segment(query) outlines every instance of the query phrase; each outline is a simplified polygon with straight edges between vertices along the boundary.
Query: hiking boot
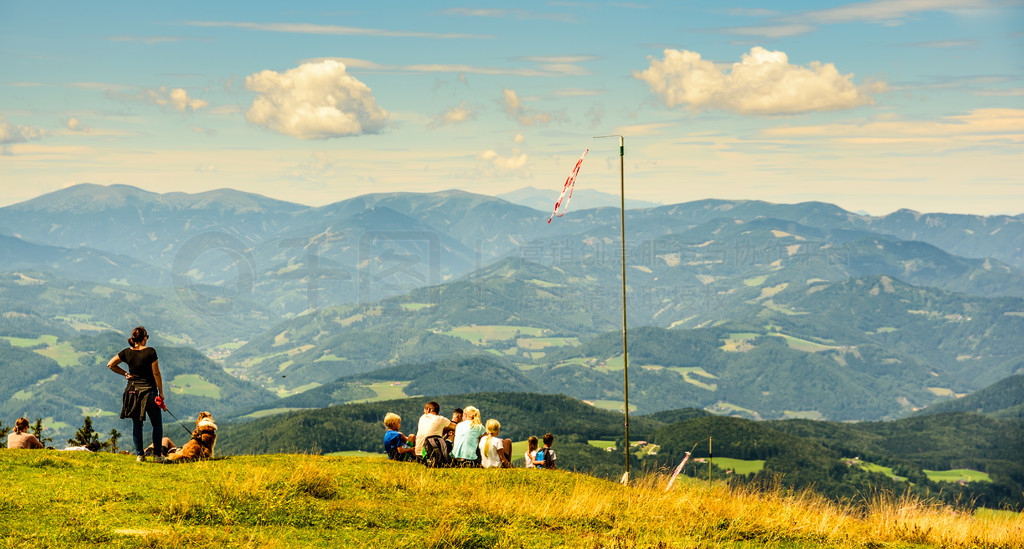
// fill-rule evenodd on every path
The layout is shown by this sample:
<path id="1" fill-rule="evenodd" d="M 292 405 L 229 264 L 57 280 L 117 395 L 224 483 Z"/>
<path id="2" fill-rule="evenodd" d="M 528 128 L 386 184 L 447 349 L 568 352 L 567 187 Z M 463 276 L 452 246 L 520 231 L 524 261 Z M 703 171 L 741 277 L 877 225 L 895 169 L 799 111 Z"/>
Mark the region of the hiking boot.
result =
<path id="1" fill-rule="evenodd" d="M 167 458 L 163 456 L 157 456 L 153 458 L 153 462 L 156 463 L 165 463 L 167 460 Z"/>
<path id="2" fill-rule="evenodd" d="M 145 456 L 143 455 L 138 455 L 137 458 L 137 462 L 145 462 L 146 460 Z"/>

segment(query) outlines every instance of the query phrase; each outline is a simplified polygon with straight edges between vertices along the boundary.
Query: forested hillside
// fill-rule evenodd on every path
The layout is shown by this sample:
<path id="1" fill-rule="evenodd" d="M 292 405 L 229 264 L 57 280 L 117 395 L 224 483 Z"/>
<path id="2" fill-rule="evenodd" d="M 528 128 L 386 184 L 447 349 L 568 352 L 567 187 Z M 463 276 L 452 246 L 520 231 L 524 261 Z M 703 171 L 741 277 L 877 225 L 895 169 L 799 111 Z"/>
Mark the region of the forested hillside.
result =
<path id="1" fill-rule="evenodd" d="M 866 498 L 879 488 L 899 492 L 909 488 L 922 497 L 938 497 L 951 503 L 1022 508 L 1024 480 L 1024 421 L 994 419 L 974 414 L 947 414 L 891 421 L 856 424 L 799 420 L 757 422 L 740 418 L 716 416 L 692 409 L 630 416 L 630 442 L 646 441 L 647 446 L 631 451 L 631 466 L 638 471 L 672 469 L 689 451 L 693 453 L 685 474 L 707 476 L 706 457 L 762 463 L 755 472 L 727 476 L 737 483 L 775 483 L 813 489 L 834 498 L 848 501 Z M 402 416 L 402 432 L 414 432 L 426 400 L 437 399 L 446 415 L 455 407 L 478 406 L 484 419 L 494 417 L 502 423 L 502 435 L 517 440 L 550 432 L 556 434 L 560 467 L 615 478 L 621 475 L 624 467 L 621 414 L 604 411 L 563 396 L 522 393 L 477 393 L 351 404 L 279 415 L 247 422 L 222 425 L 217 449 L 226 453 L 328 452 L 347 451 L 382 452 L 383 416 L 390 411 Z M 991 480 L 965 483 L 932 480 L 924 471 L 962 470 L 971 470 Z M 607 452 L 586 443 L 599 440 L 616 440 L 617 451 Z M 714 474 L 721 478 L 727 477 L 724 466 Z M 880 468 L 893 472 L 890 476 L 880 472 Z"/>

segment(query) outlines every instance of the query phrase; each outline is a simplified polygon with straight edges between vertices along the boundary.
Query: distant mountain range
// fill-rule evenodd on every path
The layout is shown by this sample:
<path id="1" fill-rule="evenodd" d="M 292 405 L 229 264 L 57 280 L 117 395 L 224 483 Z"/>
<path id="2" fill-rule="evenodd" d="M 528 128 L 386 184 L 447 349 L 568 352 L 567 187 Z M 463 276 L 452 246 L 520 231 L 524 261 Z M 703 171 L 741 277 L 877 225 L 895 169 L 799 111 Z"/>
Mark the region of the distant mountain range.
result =
<path id="1" fill-rule="evenodd" d="M 237 377 L 272 396 L 219 409 L 222 414 L 258 413 L 367 399 L 442 393 L 436 378 L 464 377 L 476 367 L 485 373 L 473 390 L 515 390 L 565 393 L 611 409 L 621 408 L 621 278 L 618 207 L 587 208 L 579 195 L 567 215 L 547 225 L 547 212 L 510 201 L 528 202 L 529 189 L 504 199 L 463 192 L 370 194 L 315 208 L 232 190 L 158 194 L 131 187 L 82 184 L 0 209 L 0 339 L 10 342 L 9 357 L 69 360 L 64 354 L 86 352 L 79 336 L 148 325 L 161 346 L 196 346 Z M 650 411 L 694 406 L 719 413 L 765 418 L 881 419 L 894 417 L 977 390 L 1022 371 L 1020 334 L 1024 332 L 1024 216 L 973 216 L 899 211 L 883 217 L 860 216 L 827 203 L 773 204 L 757 201 L 706 200 L 654 207 L 631 203 L 626 218 L 628 311 L 631 333 L 631 405 Z M 68 397 L 59 414 L 66 418 L 95 404 Z M 39 379 L 31 377 L 5 398 L 23 403 Z M 22 370 L 0 359 L 0 370 Z M 38 370 L 60 374 L 49 362 Z"/>
<path id="2" fill-rule="evenodd" d="M 526 187 L 497 195 L 497 197 L 512 203 L 523 205 L 550 214 L 554 209 L 554 204 L 557 200 L 561 189 L 544 190 L 533 187 Z M 619 208 L 622 199 L 619 195 L 586 189 L 574 189 L 568 203 L 563 205 L 574 210 L 580 210 L 600 208 Z M 660 206 L 661 203 L 626 198 L 625 205 L 627 209 L 650 208 Z"/>

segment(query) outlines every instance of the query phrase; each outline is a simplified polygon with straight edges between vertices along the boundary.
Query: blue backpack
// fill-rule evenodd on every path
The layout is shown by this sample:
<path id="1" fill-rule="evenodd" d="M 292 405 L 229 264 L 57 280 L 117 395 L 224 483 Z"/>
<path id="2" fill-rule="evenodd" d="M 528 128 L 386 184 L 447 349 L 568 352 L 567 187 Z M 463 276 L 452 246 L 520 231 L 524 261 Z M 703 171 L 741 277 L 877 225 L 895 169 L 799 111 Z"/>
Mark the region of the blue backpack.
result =
<path id="1" fill-rule="evenodd" d="M 549 469 L 555 469 L 554 451 L 546 452 L 544 451 L 550 448 L 546 447 L 537 452 L 537 460 L 543 460 L 543 465 L 539 466 L 540 468 Z"/>

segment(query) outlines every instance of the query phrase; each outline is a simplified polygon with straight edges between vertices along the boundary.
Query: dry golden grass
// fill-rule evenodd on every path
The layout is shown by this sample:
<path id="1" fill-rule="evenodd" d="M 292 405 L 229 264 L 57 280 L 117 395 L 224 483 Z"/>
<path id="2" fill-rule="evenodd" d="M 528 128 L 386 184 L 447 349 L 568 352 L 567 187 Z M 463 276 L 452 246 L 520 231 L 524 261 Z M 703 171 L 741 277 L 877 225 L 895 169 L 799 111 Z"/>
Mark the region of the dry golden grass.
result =
<path id="1" fill-rule="evenodd" d="M 933 506 L 912 498 L 875 495 L 862 507 L 844 506 L 810 493 L 777 489 L 762 491 L 682 478 L 666 493 L 666 476 L 652 475 L 627 486 L 564 471 L 451 469 L 435 470 L 377 459 L 296 455 L 247 456 L 172 466 L 137 464 L 129 456 L 0 452 L 0 467 L 18 480 L 17 488 L 0 492 L 0 546 L 51 547 L 86 546 L 151 547 L 345 547 L 490 548 L 547 546 L 588 548 L 793 547 L 835 548 L 1024 548 L 1024 519 L 1020 514 L 992 513 L 980 518 L 943 506 Z"/>

